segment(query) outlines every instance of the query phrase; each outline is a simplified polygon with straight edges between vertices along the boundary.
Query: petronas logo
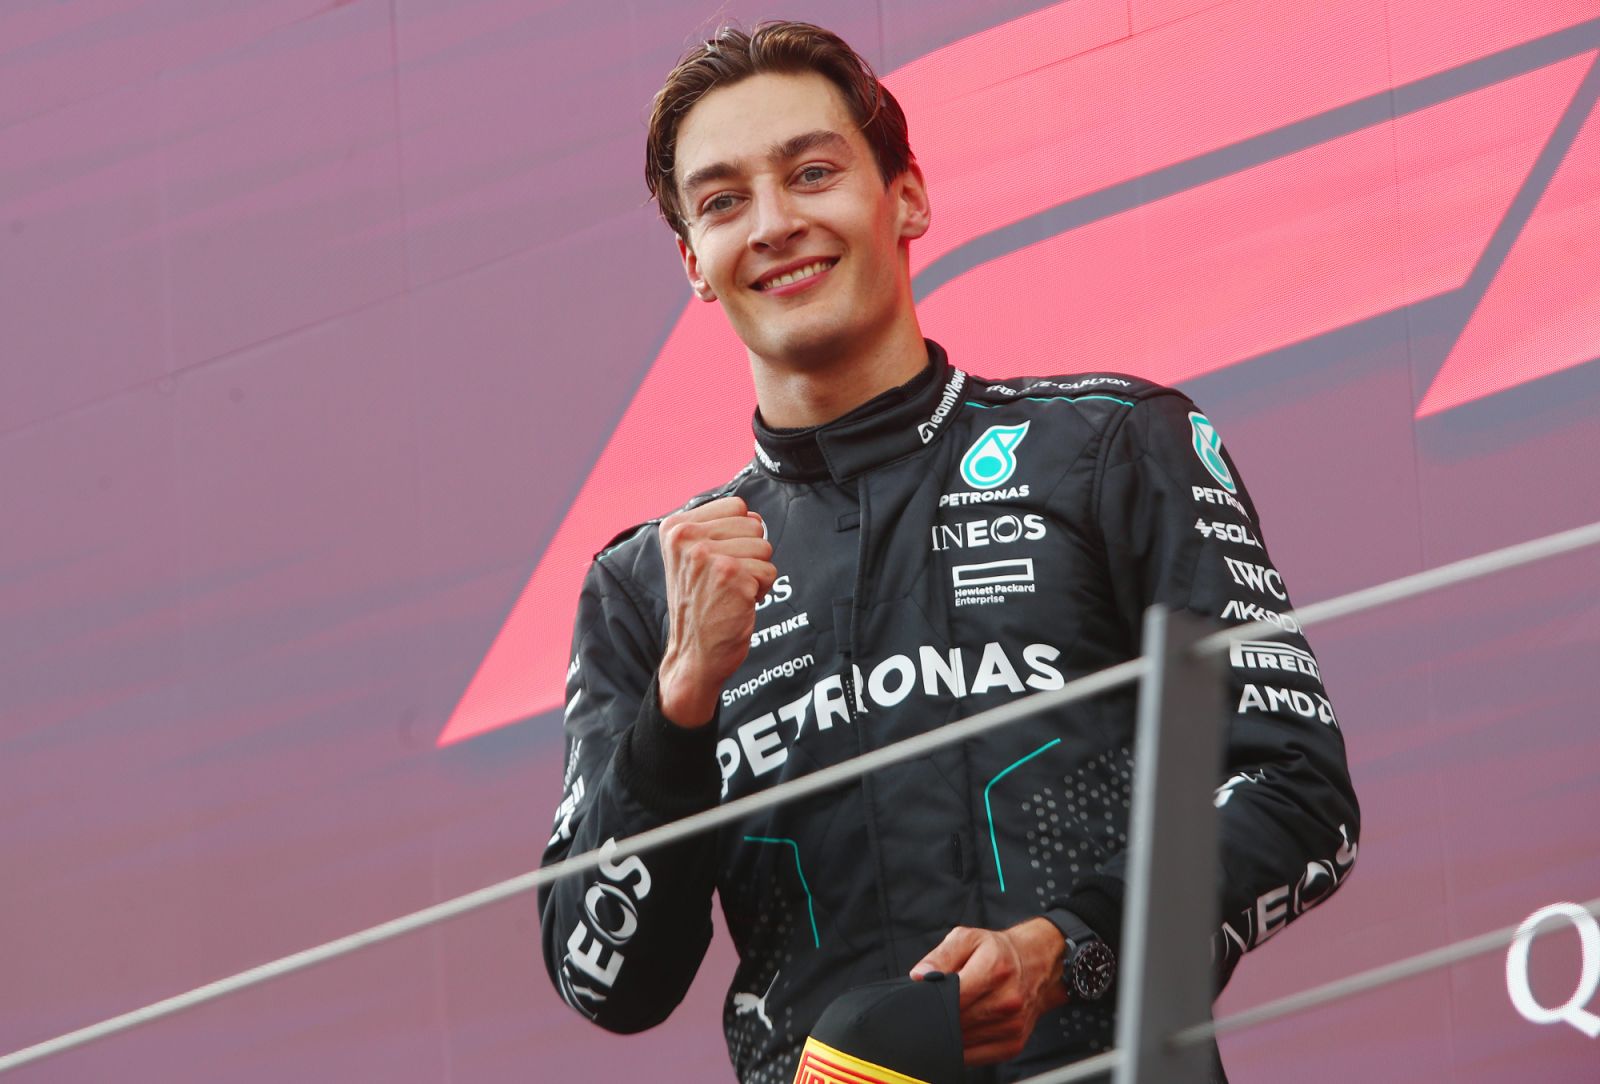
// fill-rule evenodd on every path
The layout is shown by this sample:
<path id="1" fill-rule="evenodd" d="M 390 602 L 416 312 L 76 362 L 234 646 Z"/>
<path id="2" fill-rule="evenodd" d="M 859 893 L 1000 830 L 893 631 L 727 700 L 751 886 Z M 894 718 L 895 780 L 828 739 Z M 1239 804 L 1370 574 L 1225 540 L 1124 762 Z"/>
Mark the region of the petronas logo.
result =
<path id="1" fill-rule="evenodd" d="M 966 483 L 976 489 L 993 489 L 1009 480 L 1016 468 L 1015 450 L 1025 436 L 1031 423 L 1026 422 L 1015 426 L 995 425 L 986 430 L 968 450 L 961 461 L 961 474 Z"/>
<path id="2" fill-rule="evenodd" d="M 1222 441 L 1213 424 L 1200 412 L 1191 412 L 1187 415 L 1191 423 L 1194 449 L 1203 466 L 1229 494 L 1237 494 L 1237 486 L 1226 463 L 1221 456 Z"/>

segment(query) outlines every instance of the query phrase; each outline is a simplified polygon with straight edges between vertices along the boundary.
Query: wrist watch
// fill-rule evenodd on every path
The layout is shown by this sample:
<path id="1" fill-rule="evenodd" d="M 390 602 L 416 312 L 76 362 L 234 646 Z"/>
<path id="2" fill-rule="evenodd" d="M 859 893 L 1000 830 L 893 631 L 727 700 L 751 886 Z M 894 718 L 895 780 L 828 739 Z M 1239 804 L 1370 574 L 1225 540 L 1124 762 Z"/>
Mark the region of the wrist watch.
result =
<path id="1" fill-rule="evenodd" d="M 1060 930 L 1066 940 L 1062 961 L 1062 982 L 1074 1000 L 1097 1001 L 1105 996 L 1114 981 L 1116 970 L 1116 955 L 1081 918 L 1071 911 L 1057 907 L 1046 912 L 1044 916 Z"/>

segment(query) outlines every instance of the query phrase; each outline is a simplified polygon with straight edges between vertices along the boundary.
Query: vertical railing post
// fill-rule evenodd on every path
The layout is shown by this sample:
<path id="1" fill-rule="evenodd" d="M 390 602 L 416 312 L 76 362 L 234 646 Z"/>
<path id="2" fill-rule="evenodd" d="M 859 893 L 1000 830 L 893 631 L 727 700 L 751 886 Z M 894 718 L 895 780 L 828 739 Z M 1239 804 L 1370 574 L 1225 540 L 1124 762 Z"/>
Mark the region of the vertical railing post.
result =
<path id="1" fill-rule="evenodd" d="M 1218 923 L 1216 883 L 1218 863 L 1214 793 L 1220 782 L 1224 712 L 1221 655 L 1197 656 L 1193 645 L 1211 629 L 1189 613 L 1170 613 L 1158 605 L 1146 612 L 1143 651 L 1149 663 L 1139 693 L 1130 841 L 1119 978 L 1117 1045 L 1124 1054 L 1114 1076 L 1115 1084 L 1201 1084 L 1210 1079 L 1210 1058 L 1205 1046 L 1176 1047 L 1168 1040 L 1177 1030 L 1209 1019 L 1212 994 L 1210 939 Z"/>

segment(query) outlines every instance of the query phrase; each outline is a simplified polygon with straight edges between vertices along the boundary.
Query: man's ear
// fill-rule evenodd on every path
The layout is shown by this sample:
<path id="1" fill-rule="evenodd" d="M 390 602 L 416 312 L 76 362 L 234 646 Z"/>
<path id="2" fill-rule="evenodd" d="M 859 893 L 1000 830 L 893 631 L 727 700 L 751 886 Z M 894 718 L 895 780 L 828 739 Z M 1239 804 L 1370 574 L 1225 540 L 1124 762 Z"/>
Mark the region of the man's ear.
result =
<path id="1" fill-rule="evenodd" d="M 677 243 L 687 279 L 694 292 L 702 301 L 712 302 L 717 300 L 717 295 L 701 273 L 696 254 L 681 235 Z"/>
<path id="2" fill-rule="evenodd" d="M 931 212 L 926 185 L 920 166 L 913 160 L 894 183 L 897 187 L 896 199 L 899 222 L 899 236 L 905 241 L 920 239 L 928 230 L 931 220 Z"/>

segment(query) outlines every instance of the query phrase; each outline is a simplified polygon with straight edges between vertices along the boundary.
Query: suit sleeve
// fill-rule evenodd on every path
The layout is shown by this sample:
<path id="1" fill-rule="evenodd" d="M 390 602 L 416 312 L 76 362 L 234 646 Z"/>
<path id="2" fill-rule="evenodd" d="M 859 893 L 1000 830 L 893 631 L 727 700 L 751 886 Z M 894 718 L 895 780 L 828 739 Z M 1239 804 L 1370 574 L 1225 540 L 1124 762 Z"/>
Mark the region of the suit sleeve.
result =
<path id="1" fill-rule="evenodd" d="M 714 879 L 714 839 L 709 834 L 617 861 L 611 854 L 616 842 L 717 803 L 720 778 L 714 753 L 715 723 L 692 732 L 675 726 L 660 712 L 655 676 L 662 652 L 659 629 L 643 617 L 642 595 L 601 556 L 591 566 L 582 593 L 567 684 L 563 791 L 541 865 L 598 848 L 603 859 L 598 868 L 542 886 L 539 891 L 543 956 L 552 981 L 566 1004 L 607 1030 L 631 1034 L 664 1021 L 687 992 L 711 937 L 710 903 Z"/>
<path id="2" fill-rule="evenodd" d="M 1119 609 L 1137 644 L 1144 610 L 1156 602 L 1233 626 L 1261 619 L 1280 626 L 1287 636 L 1235 645 L 1227 662 L 1225 767 L 1213 798 L 1219 817 L 1221 923 L 1212 943 L 1219 992 L 1240 958 L 1325 899 L 1349 877 L 1357 852 L 1359 809 L 1349 775 L 1343 736 L 1310 646 L 1291 616 L 1288 592 L 1267 553 L 1257 512 L 1215 429 L 1187 398 L 1170 390 L 1141 401 L 1122 416 L 1107 445 L 1097 497 L 1099 517 Z M 1103 871 L 1116 880 L 1122 869 Z"/>

